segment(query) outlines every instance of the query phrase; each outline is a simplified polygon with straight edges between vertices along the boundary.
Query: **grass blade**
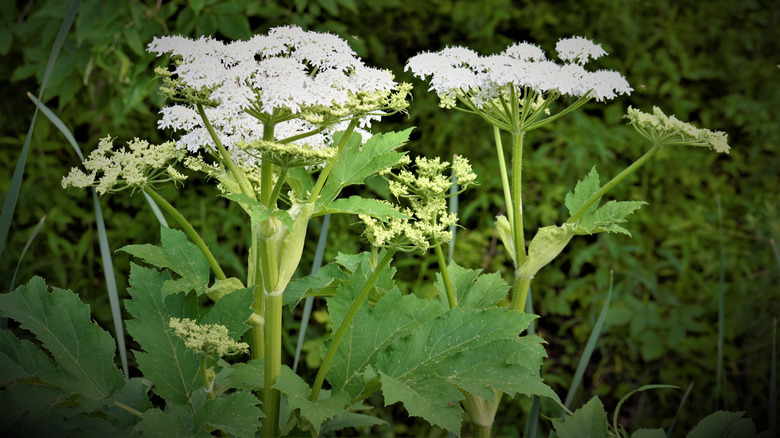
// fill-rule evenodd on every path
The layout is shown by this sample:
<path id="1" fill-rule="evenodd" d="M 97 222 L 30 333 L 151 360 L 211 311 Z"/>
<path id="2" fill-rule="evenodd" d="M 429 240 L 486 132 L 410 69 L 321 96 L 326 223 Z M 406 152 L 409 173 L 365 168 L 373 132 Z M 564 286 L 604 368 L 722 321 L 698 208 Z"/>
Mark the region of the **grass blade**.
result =
<path id="1" fill-rule="evenodd" d="M 622 436 L 620 432 L 618 423 L 619 413 L 620 410 L 625 401 L 632 395 L 636 393 L 652 389 L 679 389 L 679 387 L 673 385 L 657 384 L 652 384 L 648 385 L 644 385 L 630 392 L 621 398 L 616 406 L 615 410 L 613 414 L 613 426 L 614 432 Z"/>
<path id="2" fill-rule="evenodd" d="M 301 321 L 301 325 L 298 337 L 292 371 L 297 372 L 298 366 L 304 340 L 313 306 L 313 296 L 308 296 L 305 301 L 303 313 Z M 325 247 L 327 240 L 327 235 L 330 219 L 330 214 L 326 214 L 324 218 L 312 266 L 312 275 L 316 274 L 321 266 Z"/>
<path id="3" fill-rule="evenodd" d="M 718 218 L 719 250 L 720 254 L 719 259 L 719 275 L 718 298 L 718 319 L 716 381 L 716 392 L 715 397 L 716 409 L 720 407 L 722 393 L 723 367 L 723 353 L 724 331 L 725 307 L 724 262 L 722 215 L 722 208 L 719 194 L 716 198 Z"/>
<path id="4" fill-rule="evenodd" d="M 770 436 L 777 436 L 777 421 L 778 405 L 777 382 L 777 319 L 776 315 L 773 319 L 773 330 L 770 375 L 769 406 L 768 419 L 769 429 L 771 432 Z"/>
<path id="5" fill-rule="evenodd" d="M 40 220 L 34 229 L 27 241 L 18 260 L 17 265 L 13 274 L 9 288 L 10 293 L 15 287 L 16 278 L 18 273 L 19 268 L 24 257 L 32 242 L 37 235 L 46 218 L 45 214 Z M 0 329 L 4 331 L 7 327 L 8 318 L 3 316 L 0 320 Z"/>
<path id="6" fill-rule="evenodd" d="M 667 438 L 671 437 L 673 431 L 677 421 L 679 415 L 684 405 L 688 398 L 694 384 L 695 383 L 691 382 L 688 387 L 683 397 L 675 415 L 666 433 Z"/>
<path id="7" fill-rule="evenodd" d="M 144 191 L 143 194 L 160 224 L 169 229 L 169 226 L 159 207 L 149 195 Z"/>
<path id="8" fill-rule="evenodd" d="M 0 256 L 2 256 L 13 216 L 17 203 L 27 157 L 29 152 L 30 142 L 37 117 L 38 109 L 36 108 L 25 141 L 21 154 L 14 171 L 8 193 L 5 198 L 0 216 Z M 70 28 L 75 18 L 76 13 L 80 4 L 80 0 L 73 0 L 66 16 L 56 38 L 48 59 L 46 68 L 39 92 L 39 100 L 43 96 L 49 77 Z"/>
<path id="9" fill-rule="evenodd" d="M 608 294 L 592 331 L 586 344 L 586 346 L 580 359 L 571 384 L 564 402 L 565 408 L 570 408 L 575 394 L 581 383 L 586 368 L 591 358 L 605 321 L 608 311 L 611 299 L 613 288 L 613 272 L 610 270 L 610 282 Z M 560 413 L 563 417 L 564 412 Z"/>
<path id="10" fill-rule="evenodd" d="M 125 342 L 124 332 L 116 282 L 111 254 L 109 247 L 102 211 L 97 194 L 93 189 L 92 193 L 94 202 L 99 244 L 110 305 L 115 331 L 115 336 L 122 366 L 125 378 L 129 380 L 129 372 Z"/>

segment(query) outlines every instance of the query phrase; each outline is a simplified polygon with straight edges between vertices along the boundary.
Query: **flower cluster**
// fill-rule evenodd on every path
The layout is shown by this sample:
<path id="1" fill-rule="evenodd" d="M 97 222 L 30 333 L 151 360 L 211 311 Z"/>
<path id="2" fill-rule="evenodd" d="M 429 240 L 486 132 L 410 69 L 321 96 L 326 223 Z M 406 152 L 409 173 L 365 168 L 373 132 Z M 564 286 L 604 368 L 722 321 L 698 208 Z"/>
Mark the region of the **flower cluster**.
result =
<path id="1" fill-rule="evenodd" d="M 546 59 L 544 52 L 536 45 L 528 43 L 518 43 L 509 47 L 502 53 L 490 56 L 480 56 L 475 52 L 463 47 L 450 47 L 436 53 L 423 53 L 409 59 L 406 68 L 422 79 L 431 76 L 429 88 L 439 95 L 442 107 L 453 108 L 459 99 L 468 100 L 467 105 L 482 108 L 497 99 L 511 94 L 524 95 L 523 90 L 530 90 L 540 95 L 547 93 L 577 97 L 589 97 L 602 101 L 615 98 L 618 94 L 628 94 L 633 90 L 618 72 L 606 70 L 588 71 L 583 66 L 588 60 L 599 58 L 607 53 L 599 46 L 581 36 L 558 40 L 556 50 L 559 58 L 565 62 L 561 65 Z"/>
<path id="2" fill-rule="evenodd" d="M 640 134 L 657 144 L 661 143 L 666 145 L 683 144 L 707 147 L 721 153 L 729 153 L 730 148 L 727 136 L 724 132 L 697 128 L 690 124 L 683 122 L 672 116 L 665 115 L 658 107 L 654 107 L 652 114 L 645 113 L 629 106 L 626 116 L 630 123 Z"/>
<path id="3" fill-rule="evenodd" d="M 431 245 L 435 246 L 449 241 L 451 237 L 449 227 L 457 222 L 457 215 L 448 212 L 446 202 L 447 198 L 463 191 L 477 179 L 467 159 L 457 156 L 451 164 L 438 158 L 430 159 L 419 157 L 415 158 L 416 173 L 406 170 L 405 166 L 412 162 L 407 156 L 400 163 L 402 169 L 396 174 L 391 174 L 389 168 L 385 174 L 391 176 L 389 183 L 391 193 L 397 198 L 406 198 L 409 202 L 409 207 L 401 209 L 409 218 L 393 218 L 384 223 L 366 215 L 358 215 L 366 226 L 365 235 L 374 246 L 385 246 L 407 251 L 416 249 L 425 250 Z M 450 195 L 449 191 L 454 179 L 443 174 L 448 167 L 461 187 L 459 192 Z"/>
<path id="4" fill-rule="evenodd" d="M 184 341 L 186 347 L 197 353 L 212 354 L 222 357 L 222 356 L 248 352 L 248 344 L 236 341 L 231 338 L 227 326 L 216 324 L 209 324 L 201 325 L 194 321 L 188 318 L 179 319 L 174 317 L 169 320 L 169 327 L 173 330 L 176 335 Z"/>
<path id="5" fill-rule="evenodd" d="M 206 104 L 205 112 L 225 147 L 230 151 L 236 145 L 261 139 L 270 140 L 264 129 L 272 129 L 275 139 L 280 140 L 306 133 L 314 137 L 299 145 L 303 147 L 326 142 L 328 134 L 345 129 L 347 121 L 357 118 L 364 127 L 389 112 L 403 111 L 408 105 L 406 98 L 411 88 L 409 84 L 397 84 L 389 71 L 365 66 L 345 41 L 332 34 L 305 31 L 295 26 L 273 28 L 267 35 L 257 35 L 248 40 L 225 43 L 210 38 L 190 39 L 178 36 L 156 37 L 147 50 L 161 55 L 167 53 L 173 55 L 173 71 L 160 71 L 166 83 L 163 91 L 175 100 L 187 102 L 162 108 L 158 127 L 186 131 L 177 144 L 193 152 L 208 146 L 212 141 L 199 113 L 191 104 Z"/>
<path id="6" fill-rule="evenodd" d="M 172 181 L 177 182 L 183 181 L 187 177 L 175 169 L 172 165 L 184 158 L 185 152 L 177 148 L 174 142 L 167 142 L 160 145 L 153 145 L 144 140 L 134 139 L 127 143 L 127 148 L 123 147 L 115 150 L 113 146 L 113 139 L 109 136 L 100 140 L 98 148 L 91 152 L 83 164 L 89 174 L 77 168 L 72 168 L 69 174 L 62 179 L 62 188 L 72 187 L 83 188 L 94 186 L 100 195 L 110 192 L 120 191 L 126 188 L 141 188 L 148 185 Z"/>

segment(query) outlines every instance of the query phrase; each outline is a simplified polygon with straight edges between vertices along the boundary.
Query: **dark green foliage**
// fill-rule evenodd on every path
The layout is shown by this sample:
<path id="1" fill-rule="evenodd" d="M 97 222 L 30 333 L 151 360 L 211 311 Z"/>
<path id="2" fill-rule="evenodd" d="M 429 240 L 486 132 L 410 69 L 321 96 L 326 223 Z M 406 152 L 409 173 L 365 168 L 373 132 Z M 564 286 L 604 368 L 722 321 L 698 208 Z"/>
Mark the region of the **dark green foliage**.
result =
<path id="1" fill-rule="evenodd" d="M 384 132 L 416 126 L 408 145 L 411 155 L 451 157 L 454 152 L 471 158 L 481 186 L 462 195 L 455 259 L 463 267 L 511 275 L 510 263 L 495 235 L 493 221 L 503 203 L 491 130 L 482 121 L 459 112 L 441 110 L 427 86 L 402 70 L 406 59 L 420 51 L 464 44 L 485 54 L 498 52 L 514 41 L 538 42 L 550 55 L 558 38 L 574 34 L 593 38 L 611 54 L 595 65 L 624 72 L 635 92 L 608 105 L 594 103 L 527 137 L 524 167 L 527 241 L 538 227 L 562 223 L 568 218 L 563 198 L 595 163 L 606 180 L 645 152 L 643 141 L 620 119 L 629 104 L 646 111 L 655 105 L 681 119 L 729 133 L 732 151 L 727 157 L 697 149 L 667 149 L 611 192 L 608 200 L 646 200 L 649 204 L 633 214 L 629 228 L 634 238 L 615 234 L 575 238 L 554 263 L 539 272 L 532 285 L 541 336 L 549 342 L 545 379 L 560 394 L 564 394 L 607 291 L 609 270 L 615 270 L 615 292 L 606 327 L 585 377 L 580 403 L 598 393 L 610 411 L 621 393 L 651 381 L 685 386 L 696 381 L 686 410 L 680 414 L 679 430 L 688 430 L 713 409 L 746 410 L 762 431 L 768 391 L 771 317 L 780 307 L 777 285 L 780 280 L 768 241 L 780 237 L 780 164 L 776 158 L 780 126 L 775 119 L 780 100 L 776 54 L 780 52 L 779 4 L 768 1 L 661 2 L 613 1 L 512 2 L 508 0 L 470 1 L 442 0 L 428 2 L 323 0 L 274 2 L 240 1 L 125 1 L 105 8 L 105 1 L 84 0 L 42 99 L 60 116 L 86 150 L 104 135 L 160 141 L 173 135 L 155 129 L 156 111 L 162 103 L 152 69 L 161 62 L 143 50 L 154 36 L 166 34 L 244 38 L 277 25 L 296 24 L 312 30 L 331 31 L 347 39 L 368 64 L 392 69 L 400 79 L 416 85 L 408 117 L 399 115 L 375 128 Z M 0 268 L 0 290 L 5 291 L 28 236 L 44 213 L 48 218 L 19 271 L 19 284 L 39 274 L 52 284 L 78 291 L 101 325 L 109 327 L 110 315 L 99 259 L 90 197 L 86 192 L 62 191 L 58 181 L 77 163 L 58 131 L 40 118 L 35 126 L 25 178 Z M 53 41 L 68 7 L 65 1 L 8 3 L 0 12 L 0 89 L 4 98 L 0 104 L 0 191 L 5 197 L 34 107 L 23 93 L 37 91 Z M 218 196 L 211 183 L 189 179 L 184 190 L 160 190 L 196 227 L 230 276 L 245 278 L 248 228 L 241 208 Z M 111 248 L 157 241 L 157 225 L 140 194 L 102 198 Z M 724 400 L 714 399 L 718 262 L 715 194 L 723 199 L 726 303 Z M 628 400 L 625 426 L 655 427 L 673 417 L 681 394 L 653 392 Z M 431 255 L 398 255 L 396 280 L 402 291 L 433 297 L 434 261 Z M 333 260 L 338 252 L 355 253 L 362 249 L 352 217 L 334 216 L 325 259 Z M 515 434 L 521 404 L 503 402 L 494 434 Z M 130 255 L 114 253 L 118 286 L 128 284 Z M 313 222 L 301 266 L 309 266 L 314 254 L 317 224 Z M 369 188 L 379 194 L 383 188 L 369 180 Z M 342 195 L 375 196 L 369 191 Z"/>

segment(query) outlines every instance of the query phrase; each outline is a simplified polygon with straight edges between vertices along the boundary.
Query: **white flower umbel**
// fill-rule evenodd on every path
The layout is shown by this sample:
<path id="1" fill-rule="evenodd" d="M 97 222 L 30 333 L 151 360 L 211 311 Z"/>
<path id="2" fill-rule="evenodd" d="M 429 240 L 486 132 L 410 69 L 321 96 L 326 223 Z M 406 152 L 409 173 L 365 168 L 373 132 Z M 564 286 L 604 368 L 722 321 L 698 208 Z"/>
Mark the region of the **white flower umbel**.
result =
<path id="1" fill-rule="evenodd" d="M 580 106 L 590 99 L 601 101 L 610 100 L 621 94 L 629 94 L 633 90 L 619 72 L 603 70 L 593 71 L 585 70 L 584 65 L 591 59 L 595 59 L 607 54 L 600 46 L 582 37 L 573 37 L 560 40 L 556 47 L 559 58 L 565 62 L 561 65 L 549 60 L 538 46 L 526 42 L 513 44 L 500 54 L 481 57 L 471 50 L 460 47 L 450 47 L 436 53 L 423 53 L 409 59 L 406 68 L 422 79 L 430 78 L 430 88 L 440 96 L 442 107 L 449 108 L 457 106 L 459 102 L 469 111 L 479 114 L 490 123 L 508 131 L 527 131 L 538 127 Z M 567 109 L 549 117 L 549 105 L 561 95 L 577 98 Z"/>
<path id="2" fill-rule="evenodd" d="M 389 71 L 365 66 L 345 41 L 332 34 L 305 31 L 295 26 L 273 28 L 267 35 L 256 35 L 249 40 L 224 43 L 208 38 L 192 39 L 176 36 L 156 37 L 147 50 L 159 54 L 171 54 L 174 60 L 175 90 L 181 92 L 188 88 L 205 93 L 219 108 L 234 113 L 241 110 L 248 111 L 265 122 L 272 121 L 273 116 L 288 118 L 292 115 L 314 111 L 341 116 L 354 115 L 354 106 L 362 99 L 371 94 L 380 93 L 387 98 L 398 86 Z M 364 116 L 380 112 L 383 108 L 373 108 L 359 115 Z M 192 124 L 173 126 L 177 129 L 190 129 Z"/>

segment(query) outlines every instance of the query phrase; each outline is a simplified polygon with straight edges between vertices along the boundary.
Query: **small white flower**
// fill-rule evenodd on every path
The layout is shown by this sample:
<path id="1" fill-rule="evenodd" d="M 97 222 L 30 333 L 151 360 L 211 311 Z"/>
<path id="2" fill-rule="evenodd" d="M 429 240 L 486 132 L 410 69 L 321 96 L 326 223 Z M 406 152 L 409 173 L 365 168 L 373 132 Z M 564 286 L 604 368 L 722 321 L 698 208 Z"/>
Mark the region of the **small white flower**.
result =
<path id="1" fill-rule="evenodd" d="M 600 44 L 596 44 L 589 40 L 583 37 L 578 37 L 573 37 L 559 40 L 556 45 L 556 51 L 560 59 L 566 62 L 576 62 L 583 66 L 590 59 L 597 59 L 602 56 L 608 54 L 602 49 Z"/>

